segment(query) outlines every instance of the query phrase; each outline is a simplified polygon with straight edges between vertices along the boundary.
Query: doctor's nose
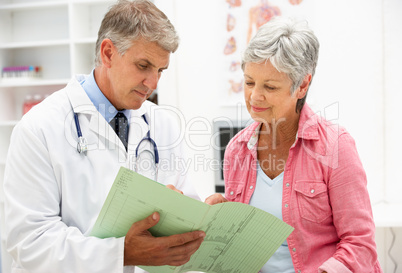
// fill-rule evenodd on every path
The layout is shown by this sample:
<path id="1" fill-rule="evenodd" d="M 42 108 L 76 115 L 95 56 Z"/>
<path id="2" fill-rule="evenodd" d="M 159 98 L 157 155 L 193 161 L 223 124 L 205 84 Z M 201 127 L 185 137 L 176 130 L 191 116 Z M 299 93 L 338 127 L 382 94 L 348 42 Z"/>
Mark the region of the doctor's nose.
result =
<path id="1" fill-rule="evenodd" d="M 158 82 L 160 77 L 160 75 L 159 73 L 151 72 L 153 73 L 149 73 L 145 79 L 144 78 L 143 84 L 148 88 L 151 90 L 155 90 L 157 87 Z"/>

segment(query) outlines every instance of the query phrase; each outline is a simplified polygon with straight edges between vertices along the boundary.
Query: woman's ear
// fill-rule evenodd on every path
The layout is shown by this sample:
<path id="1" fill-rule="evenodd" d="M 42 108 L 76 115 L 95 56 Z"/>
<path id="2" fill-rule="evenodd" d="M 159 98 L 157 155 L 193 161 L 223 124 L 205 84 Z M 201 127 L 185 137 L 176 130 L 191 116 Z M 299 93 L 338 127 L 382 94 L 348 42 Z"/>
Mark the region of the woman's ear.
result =
<path id="1" fill-rule="evenodd" d="M 110 39 L 104 39 L 101 44 L 100 49 L 100 55 L 102 62 L 102 63 L 105 67 L 110 68 L 111 66 L 112 58 L 116 51 L 116 49 L 113 43 Z"/>
<path id="2" fill-rule="evenodd" d="M 306 75 L 303 81 L 297 90 L 295 96 L 296 94 L 297 99 L 301 99 L 305 97 L 308 90 L 308 88 L 312 78 L 312 76 L 313 75 L 310 74 Z"/>

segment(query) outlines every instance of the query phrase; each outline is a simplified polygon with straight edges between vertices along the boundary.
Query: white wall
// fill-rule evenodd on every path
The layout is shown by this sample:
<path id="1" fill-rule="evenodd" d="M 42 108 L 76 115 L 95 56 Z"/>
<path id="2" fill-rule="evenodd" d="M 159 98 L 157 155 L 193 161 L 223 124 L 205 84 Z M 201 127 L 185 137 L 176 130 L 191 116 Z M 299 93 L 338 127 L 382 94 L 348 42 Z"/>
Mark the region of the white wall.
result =
<path id="1" fill-rule="evenodd" d="M 177 106 L 186 119 L 186 129 L 194 133 L 186 139 L 189 148 L 188 152 L 192 161 L 192 165 L 188 175 L 194 178 L 195 185 L 202 199 L 214 193 L 215 166 L 214 157 L 214 152 L 210 144 L 212 132 L 213 120 L 223 116 L 235 119 L 239 116 L 237 107 L 222 107 L 218 98 L 221 90 L 219 90 L 221 69 L 219 62 L 222 58 L 221 54 L 223 46 L 219 41 L 220 31 L 216 31 L 218 27 L 216 20 L 220 18 L 218 1 L 208 0 L 201 2 L 179 0 L 163 1 L 156 3 L 171 19 L 178 31 L 181 38 L 179 50 L 171 57 L 171 65 L 175 65 L 175 72 L 169 70 L 163 76 L 160 83 L 160 89 L 158 95 L 162 104 L 168 104 Z M 244 108 L 240 110 L 245 119 L 249 117 L 248 112 Z M 170 96 L 171 89 L 177 89 L 175 96 Z M 175 80 L 167 79 L 172 76 Z"/>
<path id="2" fill-rule="evenodd" d="M 324 115 L 326 110 L 331 110 L 331 119 L 345 127 L 354 137 L 367 173 L 370 193 L 373 203 L 384 199 L 384 168 L 385 158 L 384 143 L 385 112 L 384 105 L 384 79 L 383 4 L 381 0 L 372 0 L 369 5 L 365 0 L 350 1 L 346 0 L 329 2 L 325 1 L 303 0 L 313 2 L 314 11 L 314 19 L 311 25 L 319 39 L 321 44 L 319 61 L 315 77 L 309 94 L 308 101 L 314 109 Z M 224 106 L 218 95 L 226 91 L 221 89 L 224 72 L 221 65 L 223 45 L 220 38 L 224 30 L 226 14 L 222 14 L 219 1 L 207 0 L 200 2 L 180 0 L 165 0 L 156 3 L 169 15 L 181 36 L 181 43 L 178 51 L 172 57 L 171 67 L 161 80 L 159 96 L 162 103 L 177 106 L 189 122 L 196 118 L 208 120 L 211 125 L 213 120 L 219 117 L 237 118 L 238 112 L 236 105 Z M 199 170 L 197 172 L 197 182 L 201 191 L 207 193 L 210 187 L 203 184 L 210 184 L 213 179 L 212 170 Z M 207 134 L 192 141 L 199 146 L 205 146 L 209 141 Z M 192 129 L 207 130 L 202 121 L 192 124 Z M 210 158 L 214 157 L 211 149 L 206 151 L 196 151 Z M 241 114 L 245 119 L 249 116 L 244 108 Z M 334 107 L 339 107 L 338 116 L 334 115 Z"/>
<path id="3" fill-rule="evenodd" d="M 384 199 L 390 202 L 401 202 L 402 186 L 402 178 L 400 172 L 402 161 L 401 157 L 402 151 L 401 141 L 402 129 L 402 124 L 399 119 L 402 115 L 401 107 L 402 97 L 402 90 L 400 80 L 402 77 L 402 15 L 402 1 L 398 0 L 386 0 L 384 4 L 384 69 L 383 73 L 384 81 L 384 112 L 386 116 L 384 127 L 385 137 L 384 141 L 385 157 L 385 195 Z"/>
<path id="4" fill-rule="evenodd" d="M 383 54 L 381 1 L 371 1 L 369 5 L 363 0 L 357 1 L 332 1 L 330 5 L 325 1 L 317 1 L 316 23 L 313 27 L 321 43 L 320 57 L 317 69 L 317 73 L 312 86 L 314 87 L 312 94 L 317 109 L 322 110 L 334 103 L 339 104 L 339 124 L 345 127 L 356 140 L 356 144 L 368 177 L 368 186 L 373 204 L 381 199 L 383 194 L 383 187 L 380 181 L 384 181 L 384 152 L 383 145 L 384 141 L 383 128 L 384 124 L 383 97 Z"/>
<path id="5" fill-rule="evenodd" d="M 304 0 L 313 10 L 313 16 L 309 15 L 310 24 L 320 41 L 320 55 L 315 78 L 309 93 L 308 102 L 316 111 L 345 127 L 355 139 L 357 147 L 367 174 L 369 191 L 372 203 L 387 202 L 401 202 L 402 185 L 399 173 L 401 162 L 400 155 L 402 151 L 399 141 L 402 129 L 400 106 L 402 93 L 397 82 L 401 77 L 402 49 L 402 0 L 340 0 L 336 1 Z M 200 146 L 208 146 L 213 120 L 219 117 L 238 118 L 247 118 L 248 114 L 244 107 L 232 106 L 224 106 L 220 98 L 224 73 L 221 68 L 223 43 L 221 37 L 225 27 L 226 14 L 222 14 L 221 1 L 211 0 L 198 1 L 190 0 L 160 0 L 155 3 L 168 14 L 181 36 L 181 44 L 177 53 L 172 56 L 172 67 L 161 81 L 159 95 L 162 103 L 177 106 L 186 119 L 189 130 L 197 129 L 206 134 L 191 138 L 191 143 Z M 213 182 L 215 178 L 213 168 L 208 166 L 208 160 L 214 160 L 214 152 L 212 148 L 199 151 L 193 146 L 190 152 L 194 164 L 189 171 L 202 198 L 206 197 L 214 191 Z M 385 272 L 393 272 L 394 264 L 388 253 L 401 253 L 397 243 L 391 250 L 391 229 L 381 228 L 377 232 L 378 250 L 381 263 Z M 400 242 L 402 234 L 401 228 L 395 228 L 396 242 Z M 398 264 L 402 265 L 402 255 L 396 255 Z M 397 272 L 402 272 L 400 265 Z M 205 167 L 201 169 L 201 162 Z"/>

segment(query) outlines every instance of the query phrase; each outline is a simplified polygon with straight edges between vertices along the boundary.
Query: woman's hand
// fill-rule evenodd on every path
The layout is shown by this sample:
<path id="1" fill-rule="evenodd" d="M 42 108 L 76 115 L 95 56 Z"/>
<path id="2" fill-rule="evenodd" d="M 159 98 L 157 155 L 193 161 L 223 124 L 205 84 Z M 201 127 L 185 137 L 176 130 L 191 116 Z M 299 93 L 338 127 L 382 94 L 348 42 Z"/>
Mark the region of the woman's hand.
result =
<path id="1" fill-rule="evenodd" d="M 177 192 L 181 194 L 183 194 L 183 192 L 179 190 L 174 186 L 172 184 L 168 184 L 166 187 Z"/>
<path id="2" fill-rule="evenodd" d="M 228 200 L 223 197 L 222 194 L 216 193 L 206 198 L 205 203 L 211 205 L 212 205 L 220 203 L 228 202 Z"/>

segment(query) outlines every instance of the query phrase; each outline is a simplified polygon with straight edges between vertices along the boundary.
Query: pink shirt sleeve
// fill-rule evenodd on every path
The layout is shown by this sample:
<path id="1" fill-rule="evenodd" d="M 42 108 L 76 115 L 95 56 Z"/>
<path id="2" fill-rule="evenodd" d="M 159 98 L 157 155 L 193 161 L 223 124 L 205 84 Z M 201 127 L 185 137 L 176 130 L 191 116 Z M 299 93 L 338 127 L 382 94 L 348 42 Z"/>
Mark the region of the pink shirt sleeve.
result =
<path id="1" fill-rule="evenodd" d="M 354 139 L 347 133 L 339 135 L 338 144 L 333 152 L 338 154 L 335 158 L 339 162 L 333 162 L 332 166 L 338 166 L 331 170 L 329 174 L 328 189 L 333 215 L 333 221 L 340 241 L 337 246 L 335 254 L 320 267 L 320 271 L 325 270 L 338 273 L 349 272 L 372 272 L 372 265 L 376 263 L 377 257 L 375 239 L 374 240 L 375 229 L 369 197 L 366 185 L 367 183 L 366 175 L 356 149 Z"/>
<path id="2" fill-rule="evenodd" d="M 332 272 L 343 273 L 352 273 L 346 266 L 334 258 L 333 259 L 332 257 L 325 262 L 324 262 L 322 266 L 319 267 L 318 272 L 319 273 L 327 272 L 328 273 Z"/>

